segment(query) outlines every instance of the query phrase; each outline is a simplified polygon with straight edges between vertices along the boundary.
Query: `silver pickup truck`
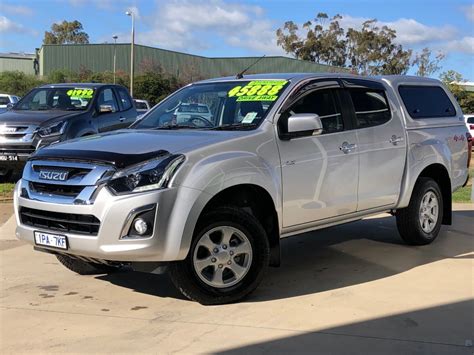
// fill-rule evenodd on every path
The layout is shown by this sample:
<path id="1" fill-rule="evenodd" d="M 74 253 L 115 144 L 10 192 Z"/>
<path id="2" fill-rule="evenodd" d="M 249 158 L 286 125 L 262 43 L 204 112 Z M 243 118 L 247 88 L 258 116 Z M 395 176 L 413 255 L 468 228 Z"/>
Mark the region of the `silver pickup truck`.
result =
<path id="1" fill-rule="evenodd" d="M 33 244 L 36 250 L 55 254 L 64 266 L 80 274 L 112 272 L 124 267 L 153 272 L 168 271 L 173 282 L 184 295 L 203 304 L 220 304 L 238 301 L 257 288 L 268 266 L 280 265 L 280 238 L 352 221 L 383 212 L 395 214 L 399 233 L 405 242 L 412 245 L 430 244 L 437 236 L 442 224 L 451 224 L 451 193 L 466 182 L 468 171 L 468 134 L 460 108 L 449 91 L 437 80 L 403 76 L 365 77 L 337 74 L 273 74 L 209 80 L 186 86 L 164 100 L 128 129 L 55 144 L 37 151 L 29 160 L 15 190 L 16 233 L 18 238 Z M 177 120 L 176 111 L 184 104 L 202 104 L 210 108 L 210 115 L 190 114 L 186 120 Z"/>

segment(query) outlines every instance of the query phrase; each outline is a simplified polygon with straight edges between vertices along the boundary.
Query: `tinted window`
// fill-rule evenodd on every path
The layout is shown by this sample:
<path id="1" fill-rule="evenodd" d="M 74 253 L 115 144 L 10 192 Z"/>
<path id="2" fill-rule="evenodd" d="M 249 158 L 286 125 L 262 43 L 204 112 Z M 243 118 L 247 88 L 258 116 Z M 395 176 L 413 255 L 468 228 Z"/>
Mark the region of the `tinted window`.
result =
<path id="1" fill-rule="evenodd" d="M 103 90 L 102 90 L 98 98 L 98 105 L 109 105 L 112 107 L 112 111 L 114 112 L 118 111 L 118 106 L 115 97 L 111 88 L 107 88 Z"/>
<path id="2" fill-rule="evenodd" d="M 319 116 L 323 125 L 323 134 L 338 132 L 344 129 L 343 119 L 340 111 L 336 103 L 334 95 L 334 90 L 330 89 L 316 90 L 300 99 L 290 108 L 290 112 L 297 113 L 313 113 Z"/>
<path id="3" fill-rule="evenodd" d="M 399 92 L 401 97 L 409 114 L 413 118 L 426 118 L 451 117 L 456 115 L 455 109 L 451 101 L 444 90 L 440 87 L 436 86 L 399 86 Z"/>
<path id="4" fill-rule="evenodd" d="M 148 110 L 148 108 L 145 102 L 139 102 L 135 101 L 135 105 L 136 109 L 144 110 Z"/>
<path id="5" fill-rule="evenodd" d="M 10 103 L 10 102 L 9 98 L 4 96 L 0 96 L 0 105 L 6 105 Z"/>
<path id="6" fill-rule="evenodd" d="M 467 120 L 468 123 L 470 124 L 474 124 L 474 117 L 469 117 Z"/>
<path id="7" fill-rule="evenodd" d="M 349 91 L 354 106 L 356 117 L 357 127 L 362 128 L 380 125 L 390 121 L 391 115 L 387 100 L 384 92 L 380 90 L 366 89 L 350 89 Z"/>
<path id="8" fill-rule="evenodd" d="M 132 103 L 126 90 L 122 88 L 118 88 L 118 91 L 119 95 L 122 105 L 122 110 L 124 110 L 124 111 L 129 109 L 132 107 Z"/>

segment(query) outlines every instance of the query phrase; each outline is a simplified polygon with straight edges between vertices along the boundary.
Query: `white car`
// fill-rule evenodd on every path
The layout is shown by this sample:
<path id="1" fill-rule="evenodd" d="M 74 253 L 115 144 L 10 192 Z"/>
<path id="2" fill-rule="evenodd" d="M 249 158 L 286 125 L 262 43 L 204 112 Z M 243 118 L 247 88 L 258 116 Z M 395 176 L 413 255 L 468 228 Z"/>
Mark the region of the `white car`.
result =
<path id="1" fill-rule="evenodd" d="M 0 109 L 6 109 L 9 103 L 10 104 L 15 104 L 19 101 L 20 97 L 14 95 L 4 94 L 0 94 Z"/>
<path id="2" fill-rule="evenodd" d="M 468 115 L 464 115 L 465 121 L 466 121 L 466 125 L 472 137 L 473 136 L 474 138 L 474 114 L 466 114 Z"/>

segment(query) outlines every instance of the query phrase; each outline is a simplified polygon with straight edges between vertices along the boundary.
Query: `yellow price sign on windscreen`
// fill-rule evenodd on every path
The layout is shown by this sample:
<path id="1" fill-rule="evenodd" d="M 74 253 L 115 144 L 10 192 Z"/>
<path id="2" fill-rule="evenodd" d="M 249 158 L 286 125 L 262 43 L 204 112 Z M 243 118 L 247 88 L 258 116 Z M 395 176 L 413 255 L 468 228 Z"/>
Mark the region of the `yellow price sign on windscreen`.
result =
<path id="1" fill-rule="evenodd" d="M 244 86 L 240 85 L 233 88 L 228 92 L 228 97 L 237 97 L 237 102 L 248 101 L 273 101 L 277 100 L 281 91 L 285 86 L 288 82 L 285 80 L 267 80 L 263 81 L 253 81 Z"/>

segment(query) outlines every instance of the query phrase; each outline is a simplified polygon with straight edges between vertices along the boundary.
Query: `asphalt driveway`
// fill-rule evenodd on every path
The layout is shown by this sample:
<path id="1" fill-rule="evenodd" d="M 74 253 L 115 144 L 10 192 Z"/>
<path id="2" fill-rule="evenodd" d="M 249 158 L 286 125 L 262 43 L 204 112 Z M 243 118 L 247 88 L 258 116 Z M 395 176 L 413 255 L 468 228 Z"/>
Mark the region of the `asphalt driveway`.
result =
<path id="1" fill-rule="evenodd" d="M 48 352 L 103 353 L 169 353 L 173 352 L 262 353 L 316 352 L 321 353 L 472 354 L 474 334 L 474 205 L 456 205 L 453 225 L 442 229 L 440 237 L 431 246 L 409 247 L 400 243 L 393 217 L 385 214 L 358 222 L 283 240 L 283 267 L 270 269 L 262 285 L 244 302 L 232 305 L 205 307 L 184 299 L 173 287 L 167 276 L 127 272 L 110 275 L 78 276 L 62 267 L 53 256 L 33 251 L 32 247 L 14 239 L 14 221 L 11 217 L 0 229 L 0 353 L 41 353 Z"/>

